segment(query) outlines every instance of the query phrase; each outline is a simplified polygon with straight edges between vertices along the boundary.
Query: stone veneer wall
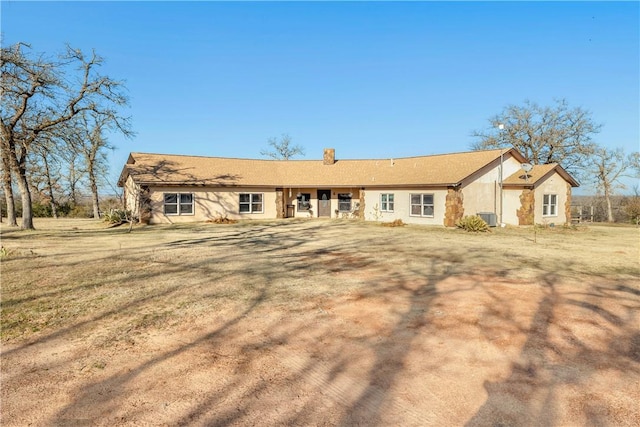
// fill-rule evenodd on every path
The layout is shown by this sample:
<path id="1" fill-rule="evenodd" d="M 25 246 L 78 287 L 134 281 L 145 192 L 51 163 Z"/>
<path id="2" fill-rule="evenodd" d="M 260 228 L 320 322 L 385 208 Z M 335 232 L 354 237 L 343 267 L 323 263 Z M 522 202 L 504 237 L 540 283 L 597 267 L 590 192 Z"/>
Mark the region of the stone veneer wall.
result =
<path id="1" fill-rule="evenodd" d="M 571 184 L 567 182 L 566 185 L 567 189 L 565 205 L 565 223 L 567 224 L 571 224 L 571 217 L 572 189 Z"/>
<path id="2" fill-rule="evenodd" d="M 280 219 L 285 217 L 284 199 L 284 195 L 283 190 L 284 189 L 278 188 L 276 190 L 276 218 Z"/>
<path id="3" fill-rule="evenodd" d="M 463 195 L 461 191 L 449 188 L 447 192 L 445 204 L 445 212 L 444 225 L 447 227 L 454 227 L 457 221 L 463 217 L 464 210 L 463 201 Z"/>
<path id="4" fill-rule="evenodd" d="M 141 186 L 138 190 L 138 206 L 135 208 L 138 212 L 139 218 L 139 222 L 143 224 L 149 224 L 151 217 L 151 206 L 150 191 L 147 186 Z"/>
<path id="5" fill-rule="evenodd" d="M 535 192 L 530 189 L 524 189 L 520 197 L 521 207 L 517 211 L 518 220 L 519 225 L 533 225 L 534 223 Z"/>
<path id="6" fill-rule="evenodd" d="M 365 192 L 364 188 L 361 188 L 359 192 L 359 203 L 360 201 L 358 216 L 359 219 L 364 220 L 365 218 Z"/>

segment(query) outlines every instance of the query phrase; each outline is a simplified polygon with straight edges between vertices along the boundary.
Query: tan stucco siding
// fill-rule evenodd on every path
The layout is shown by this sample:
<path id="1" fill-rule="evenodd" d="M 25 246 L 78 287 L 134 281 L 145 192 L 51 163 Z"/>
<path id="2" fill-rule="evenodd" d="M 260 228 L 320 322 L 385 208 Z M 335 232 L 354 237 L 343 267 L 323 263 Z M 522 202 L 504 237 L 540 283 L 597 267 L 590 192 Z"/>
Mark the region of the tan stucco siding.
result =
<path id="1" fill-rule="evenodd" d="M 151 209 L 150 223 L 165 223 L 198 222 L 205 221 L 220 216 L 226 216 L 231 219 L 271 219 L 276 218 L 276 189 L 252 188 L 235 189 L 221 188 L 191 188 L 157 187 L 150 190 Z M 193 214 L 179 215 L 168 215 L 164 213 L 164 193 L 188 193 L 193 194 Z M 256 213 L 239 213 L 239 193 L 258 193 L 263 195 L 263 203 L 262 212 Z"/>
<path id="2" fill-rule="evenodd" d="M 140 189 L 131 176 L 129 176 L 126 181 L 124 187 L 124 198 L 125 210 L 130 211 L 134 217 L 138 217 L 138 198 Z"/>
<path id="3" fill-rule="evenodd" d="M 406 223 L 414 224 L 437 225 L 444 225 L 445 207 L 447 193 L 446 189 L 419 188 L 411 189 L 393 189 L 367 188 L 365 194 L 365 209 L 364 216 L 366 221 L 375 221 L 388 222 L 400 219 Z M 433 194 L 434 212 L 433 217 L 411 216 L 411 194 Z M 394 208 L 393 212 L 381 212 L 381 194 L 394 194 Z"/>
<path id="4" fill-rule="evenodd" d="M 535 189 L 535 197 L 534 220 L 536 224 L 549 224 L 562 225 L 566 223 L 567 219 L 565 209 L 565 204 L 567 201 L 567 182 L 556 171 L 542 182 L 538 183 Z M 544 194 L 556 194 L 556 210 L 555 215 L 543 215 Z"/>
<path id="5" fill-rule="evenodd" d="M 497 215 L 499 214 L 499 186 L 497 180 L 489 182 L 474 182 L 470 184 L 462 189 L 464 204 L 464 209 L 465 215 L 474 215 L 481 212 L 491 212 Z"/>
<path id="6" fill-rule="evenodd" d="M 473 178 L 472 182 L 464 185 L 462 189 L 464 204 L 464 215 L 474 215 L 483 212 L 495 213 L 499 221 L 500 219 L 500 161 L 498 160 L 489 168 L 483 174 Z M 516 159 L 509 155 L 506 155 L 502 162 L 503 166 L 503 179 L 511 175 L 520 169 L 521 165 Z M 502 205 L 503 215 L 502 222 L 517 224 L 517 217 L 512 223 L 506 219 L 511 217 L 507 212 L 509 208 L 506 204 L 506 192 L 502 191 Z"/>
<path id="7" fill-rule="evenodd" d="M 516 189 L 505 189 L 503 192 L 503 217 L 502 222 L 506 224 L 513 225 L 519 225 L 519 219 L 517 213 L 521 206 L 521 202 L 520 197 L 522 193 L 522 188 Z"/>

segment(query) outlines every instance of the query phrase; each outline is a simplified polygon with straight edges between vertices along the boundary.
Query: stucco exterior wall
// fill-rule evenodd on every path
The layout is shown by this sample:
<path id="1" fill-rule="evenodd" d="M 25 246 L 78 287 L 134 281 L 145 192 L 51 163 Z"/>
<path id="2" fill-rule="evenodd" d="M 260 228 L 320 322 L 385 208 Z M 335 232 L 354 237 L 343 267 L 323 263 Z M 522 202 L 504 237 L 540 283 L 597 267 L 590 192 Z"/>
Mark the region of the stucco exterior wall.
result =
<path id="1" fill-rule="evenodd" d="M 131 212 L 134 217 L 138 217 L 139 213 L 138 208 L 138 198 L 140 189 L 131 176 L 129 176 L 126 181 L 124 185 L 123 197 L 125 206 L 125 210 L 131 211 Z"/>
<path id="2" fill-rule="evenodd" d="M 496 214 L 499 221 L 500 217 L 500 160 L 494 162 L 484 173 L 477 176 L 472 177 L 469 183 L 464 185 L 462 189 L 464 201 L 464 215 L 474 215 L 481 212 L 491 212 Z M 506 155 L 503 160 L 503 179 L 504 179 L 521 169 L 521 164 L 510 155 Z M 514 220 L 511 215 L 506 213 L 513 209 L 506 205 L 506 193 L 504 190 L 502 202 L 503 210 L 503 216 L 502 221 L 511 224 L 517 224 L 517 218 Z"/>
<path id="3" fill-rule="evenodd" d="M 275 188 L 268 189 L 262 188 L 231 189 L 227 188 L 186 188 L 164 187 L 155 187 L 150 189 L 151 214 L 150 219 L 150 224 L 193 222 L 207 221 L 218 216 L 226 216 L 231 219 L 273 219 L 277 217 L 276 202 L 276 192 Z M 188 193 L 193 194 L 194 214 L 176 215 L 168 215 L 164 213 L 164 193 Z M 239 213 L 239 193 L 258 193 L 263 194 L 263 213 Z"/>
<path id="4" fill-rule="evenodd" d="M 393 189 L 367 188 L 364 197 L 365 204 L 364 219 L 370 221 L 390 222 L 399 219 L 406 223 L 414 224 L 437 225 L 444 226 L 445 210 L 445 206 L 447 194 L 447 189 L 420 188 L 408 189 Z M 433 217 L 410 216 L 411 208 L 410 194 L 433 194 L 434 212 Z M 394 212 L 383 212 L 380 210 L 381 206 L 381 194 L 394 194 Z"/>
<path id="5" fill-rule="evenodd" d="M 518 209 L 522 208 L 521 207 L 521 200 L 522 188 L 516 189 L 505 189 L 503 192 L 503 215 L 502 222 L 506 224 L 513 225 L 519 225 Z"/>
<path id="6" fill-rule="evenodd" d="M 568 199 L 567 183 L 556 171 L 543 181 L 538 183 L 535 189 L 535 199 L 534 220 L 536 224 L 548 224 L 563 225 L 571 220 L 567 216 L 565 207 Z M 556 211 L 556 215 L 543 215 L 543 202 L 545 194 L 554 194 L 557 196 Z"/>

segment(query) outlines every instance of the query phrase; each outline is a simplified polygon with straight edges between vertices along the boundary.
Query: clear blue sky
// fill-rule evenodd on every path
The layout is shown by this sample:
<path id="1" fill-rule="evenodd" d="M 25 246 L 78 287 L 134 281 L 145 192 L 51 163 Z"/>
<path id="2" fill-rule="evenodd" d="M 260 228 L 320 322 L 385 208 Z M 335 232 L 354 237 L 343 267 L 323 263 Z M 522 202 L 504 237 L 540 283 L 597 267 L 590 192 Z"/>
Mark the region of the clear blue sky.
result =
<path id="1" fill-rule="evenodd" d="M 509 104 L 522 104 L 526 99 L 549 106 L 555 98 L 566 98 L 570 105 L 591 110 L 594 120 L 605 125 L 595 141 L 609 146 L 638 151 L 640 136 L 640 30 L 639 2 L 324 2 L 27 2 L 1 1 L 3 43 L 28 42 L 38 52 L 55 53 L 63 50 L 65 43 L 87 50 L 94 49 L 108 61 L 102 71 L 114 78 L 126 80 L 132 107 L 124 114 L 131 115 L 137 136 L 131 141 L 114 134 L 109 140 L 118 148 L 110 157 L 112 176 L 117 177 L 130 151 L 259 158 L 269 139 L 287 133 L 306 150 L 306 159 L 321 159 L 323 147 L 334 147 L 338 158 L 388 158 L 470 150 L 472 131 L 486 128 L 487 119 Z"/>

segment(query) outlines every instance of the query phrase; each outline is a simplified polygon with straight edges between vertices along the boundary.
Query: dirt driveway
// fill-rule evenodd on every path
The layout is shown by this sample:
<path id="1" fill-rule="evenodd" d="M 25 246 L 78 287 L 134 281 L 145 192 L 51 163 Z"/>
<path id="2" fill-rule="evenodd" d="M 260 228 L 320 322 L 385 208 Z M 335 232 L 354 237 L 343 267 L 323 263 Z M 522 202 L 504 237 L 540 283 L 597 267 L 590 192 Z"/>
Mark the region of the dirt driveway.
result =
<path id="1" fill-rule="evenodd" d="M 425 227 L 390 228 L 343 221 L 290 221 L 220 225 L 206 224 L 136 228 L 131 234 L 88 221 L 36 221 L 37 232 L 21 232 L 2 227 L 2 425 L 206 425 L 517 426 L 546 425 L 640 426 L 640 339 L 639 228 L 593 227 L 581 230 L 496 230 L 488 235 Z"/>

